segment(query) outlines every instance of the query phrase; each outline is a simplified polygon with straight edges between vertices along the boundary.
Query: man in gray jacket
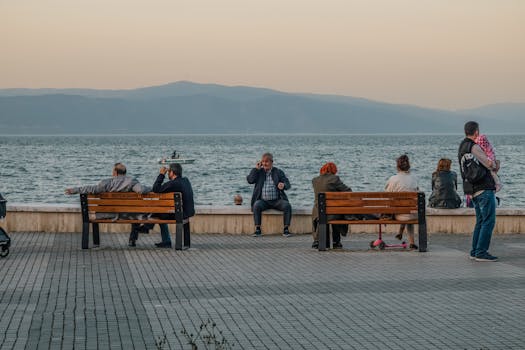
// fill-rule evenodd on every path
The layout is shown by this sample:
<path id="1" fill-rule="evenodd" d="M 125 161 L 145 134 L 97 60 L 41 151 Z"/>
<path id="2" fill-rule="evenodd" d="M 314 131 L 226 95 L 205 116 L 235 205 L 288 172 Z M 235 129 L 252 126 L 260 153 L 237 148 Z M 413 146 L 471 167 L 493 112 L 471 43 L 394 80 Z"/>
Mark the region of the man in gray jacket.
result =
<path id="1" fill-rule="evenodd" d="M 124 164 L 120 163 L 116 163 L 113 169 L 111 178 L 103 179 L 96 185 L 91 185 L 79 187 L 67 188 L 64 193 L 69 195 L 74 194 L 96 194 L 106 192 L 127 192 L 146 193 L 150 192 L 150 188 L 139 183 L 140 182 L 136 179 L 126 175 L 127 170 Z M 136 247 L 136 242 L 140 228 L 140 224 L 132 224 L 132 228 L 129 239 L 129 246 Z M 105 214 L 104 218 L 116 218 L 118 214 Z"/>

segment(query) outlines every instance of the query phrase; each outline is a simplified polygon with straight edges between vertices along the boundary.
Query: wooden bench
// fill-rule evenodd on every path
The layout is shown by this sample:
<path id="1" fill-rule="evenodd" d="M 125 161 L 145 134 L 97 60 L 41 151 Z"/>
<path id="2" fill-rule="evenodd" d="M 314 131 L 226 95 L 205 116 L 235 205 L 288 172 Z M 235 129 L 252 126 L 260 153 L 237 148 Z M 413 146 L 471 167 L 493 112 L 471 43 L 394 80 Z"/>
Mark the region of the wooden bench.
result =
<path id="1" fill-rule="evenodd" d="M 347 224 L 351 225 L 374 224 L 380 225 L 385 224 L 418 224 L 419 244 L 419 251 L 424 253 L 427 249 L 427 238 L 426 217 L 425 194 L 422 192 L 327 192 L 318 194 L 319 240 L 319 250 L 323 251 L 330 246 L 330 237 L 327 225 L 332 224 Z M 417 214 L 417 219 L 413 220 L 405 221 L 396 220 L 392 217 L 382 218 L 367 220 L 328 220 L 327 215 L 341 215 L 364 214 L 380 215 L 385 214 Z"/>
<path id="2" fill-rule="evenodd" d="M 189 248 L 190 244 L 190 233 L 183 230 L 183 206 L 181 193 L 154 193 L 140 194 L 132 192 L 114 192 L 110 193 L 90 194 L 81 194 L 80 197 L 83 226 L 82 231 L 82 249 L 87 249 L 89 241 L 89 224 L 92 223 L 93 239 L 93 246 L 100 246 L 99 224 L 102 223 L 110 224 L 114 223 L 123 224 L 176 224 L 175 241 L 175 249 L 178 250 Z M 141 213 L 146 214 L 171 214 L 168 219 L 162 219 L 154 217 L 149 217 L 145 219 L 141 219 L 125 218 L 127 216 L 117 215 L 113 218 L 100 218 L 104 216 L 99 214 L 125 214 L 123 213 L 137 214 Z"/>

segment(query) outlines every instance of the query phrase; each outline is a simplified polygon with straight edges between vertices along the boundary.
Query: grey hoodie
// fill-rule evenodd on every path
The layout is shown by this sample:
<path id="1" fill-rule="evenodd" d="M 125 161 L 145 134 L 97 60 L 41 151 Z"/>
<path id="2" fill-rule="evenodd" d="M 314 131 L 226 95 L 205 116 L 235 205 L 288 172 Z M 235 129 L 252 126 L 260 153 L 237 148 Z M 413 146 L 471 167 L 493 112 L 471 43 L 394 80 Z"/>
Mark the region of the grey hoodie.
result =
<path id="1" fill-rule="evenodd" d="M 91 185 L 73 188 L 73 193 L 88 194 L 96 194 L 106 192 L 125 192 L 148 193 L 152 189 L 147 186 L 140 184 L 137 179 L 131 177 L 126 175 L 119 175 L 106 179 L 102 180 L 96 185 Z"/>
<path id="2" fill-rule="evenodd" d="M 88 194 L 96 194 L 106 192 L 126 192 L 147 193 L 151 191 L 150 187 L 140 184 L 136 179 L 126 175 L 120 175 L 102 180 L 96 185 L 91 185 L 73 188 L 73 193 Z M 124 213 L 120 214 L 108 213 L 97 213 L 95 219 L 111 219 L 115 220 L 119 218 L 132 219 L 136 218 L 141 220 L 145 214 L 134 214 Z"/>

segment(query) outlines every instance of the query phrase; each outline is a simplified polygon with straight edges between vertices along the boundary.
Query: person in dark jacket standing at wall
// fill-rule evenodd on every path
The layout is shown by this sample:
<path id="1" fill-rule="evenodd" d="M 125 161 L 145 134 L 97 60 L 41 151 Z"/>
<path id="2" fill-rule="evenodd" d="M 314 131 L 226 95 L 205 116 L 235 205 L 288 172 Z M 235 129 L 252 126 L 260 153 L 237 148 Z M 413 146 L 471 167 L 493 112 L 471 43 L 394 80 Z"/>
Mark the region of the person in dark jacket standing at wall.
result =
<path id="1" fill-rule="evenodd" d="M 443 208 L 448 209 L 459 208 L 461 204 L 461 199 L 457 192 L 457 174 L 453 171 L 450 170 L 452 161 L 446 158 L 443 158 L 438 161 L 437 169 L 432 175 L 432 193 L 429 198 L 429 206 L 433 208 Z"/>
<path id="2" fill-rule="evenodd" d="M 186 177 L 182 177 L 182 166 L 177 163 L 171 163 L 169 169 L 163 166 L 153 186 L 152 191 L 156 193 L 163 193 L 180 192 L 182 193 L 184 228 L 184 233 L 189 235 L 190 229 L 189 218 L 195 215 L 194 203 L 192 186 L 190 182 Z M 155 244 L 156 247 L 165 248 L 172 248 L 171 237 L 168 226 L 167 224 L 159 224 L 160 228 L 162 240 L 161 242 Z M 166 172 L 168 175 L 169 181 L 163 184 Z"/>
<path id="3" fill-rule="evenodd" d="M 262 235 L 261 226 L 261 218 L 263 210 L 272 209 L 276 209 L 283 212 L 284 222 L 283 236 L 287 237 L 291 235 L 289 230 L 289 226 L 291 222 L 291 218 L 292 208 L 284 191 L 292 188 L 288 179 L 283 171 L 273 166 L 273 155 L 270 153 L 265 153 L 255 167 L 250 172 L 247 178 L 248 184 L 255 184 L 251 201 L 252 210 L 254 215 L 255 231 L 253 237 L 259 237 Z"/>
<path id="4" fill-rule="evenodd" d="M 476 216 L 476 222 L 472 237 L 472 247 L 470 251 L 470 258 L 479 261 L 498 261 L 497 257 L 491 255 L 488 251 L 490 244 L 492 234 L 495 226 L 496 214 L 495 183 L 490 171 L 486 171 L 484 176 L 479 180 L 473 183 L 466 181 L 462 171 L 464 193 L 472 195 Z M 479 124 L 474 121 L 470 121 L 465 124 L 464 129 L 466 137 L 460 144 L 458 152 L 458 157 L 460 164 L 464 154 L 469 153 L 476 157 L 480 164 L 489 170 L 499 171 L 499 163 L 491 161 L 475 141 L 479 134 Z"/>

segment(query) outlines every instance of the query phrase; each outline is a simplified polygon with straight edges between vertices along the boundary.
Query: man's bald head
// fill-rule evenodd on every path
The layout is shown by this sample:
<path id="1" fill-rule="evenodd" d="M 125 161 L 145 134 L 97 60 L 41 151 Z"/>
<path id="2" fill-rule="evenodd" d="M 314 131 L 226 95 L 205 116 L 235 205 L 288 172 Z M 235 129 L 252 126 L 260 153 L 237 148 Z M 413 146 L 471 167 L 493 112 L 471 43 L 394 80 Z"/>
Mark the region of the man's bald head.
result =
<path id="1" fill-rule="evenodd" d="M 115 163 L 113 170 L 113 176 L 124 175 L 126 175 L 127 170 L 125 165 L 119 162 L 120 163 Z"/>

